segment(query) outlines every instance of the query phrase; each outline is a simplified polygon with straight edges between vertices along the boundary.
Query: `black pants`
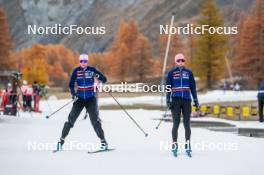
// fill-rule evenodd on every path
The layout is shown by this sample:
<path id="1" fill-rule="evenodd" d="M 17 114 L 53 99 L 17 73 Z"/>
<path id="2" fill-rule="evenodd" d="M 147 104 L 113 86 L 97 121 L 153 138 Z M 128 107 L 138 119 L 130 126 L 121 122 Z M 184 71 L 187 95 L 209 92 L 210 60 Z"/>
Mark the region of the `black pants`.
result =
<path id="1" fill-rule="evenodd" d="M 68 117 L 68 121 L 66 123 L 65 121 L 64 127 L 62 131 L 62 135 L 61 138 L 64 139 L 68 134 L 71 128 L 73 127 L 76 120 L 83 109 L 85 107 L 87 111 L 89 114 L 90 120 L 95 131 L 98 137 L 102 140 L 104 140 L 104 132 L 102 128 L 101 123 L 99 116 L 98 106 L 97 105 L 97 101 L 95 97 L 93 97 L 86 100 L 80 98 L 79 97 L 77 101 L 73 103 L 73 106 L 71 111 Z"/>
<path id="2" fill-rule="evenodd" d="M 26 100 L 26 96 L 24 95 L 22 96 L 23 104 L 23 108 L 26 109 L 27 104 Z"/>
<path id="3" fill-rule="evenodd" d="M 97 104 L 96 105 L 98 109 L 98 94 L 97 92 L 95 96 L 96 100 Z M 87 109 L 85 115 L 83 119 L 86 120 L 88 116 L 88 112 Z"/>
<path id="4" fill-rule="evenodd" d="M 259 114 L 259 121 L 262 122 L 263 122 L 263 110 L 264 102 L 264 98 L 259 98 L 261 97 L 258 98 L 259 110 L 258 108 Z"/>
<path id="5" fill-rule="evenodd" d="M 31 110 L 32 110 L 32 96 L 26 96 L 26 109 Z"/>
<path id="6" fill-rule="evenodd" d="M 189 100 L 181 98 L 173 97 L 172 100 L 172 106 L 171 110 L 173 119 L 172 138 L 173 142 L 177 142 L 178 134 L 178 130 L 181 118 L 181 112 L 183 115 L 183 122 L 185 130 L 185 137 L 186 141 L 190 140 L 191 132 L 190 124 L 191 106 L 191 100 Z"/>

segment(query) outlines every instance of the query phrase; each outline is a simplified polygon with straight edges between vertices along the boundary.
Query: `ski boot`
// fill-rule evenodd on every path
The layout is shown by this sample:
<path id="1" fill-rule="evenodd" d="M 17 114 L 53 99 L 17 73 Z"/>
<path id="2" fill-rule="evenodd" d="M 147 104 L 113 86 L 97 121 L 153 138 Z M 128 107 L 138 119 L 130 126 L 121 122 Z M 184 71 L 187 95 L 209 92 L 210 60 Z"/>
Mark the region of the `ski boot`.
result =
<path id="1" fill-rule="evenodd" d="M 56 150 L 52 151 L 55 152 L 57 152 L 62 150 L 62 147 L 65 141 L 63 141 L 65 140 L 61 138 L 59 142 L 57 143 Z"/>
<path id="2" fill-rule="evenodd" d="M 185 144 L 185 150 L 188 157 L 192 157 L 192 153 L 191 155 L 192 152 L 191 147 L 189 139 Z"/>
<path id="3" fill-rule="evenodd" d="M 108 144 L 105 139 L 102 139 L 101 141 L 101 145 L 100 149 L 103 150 L 108 150 Z"/>
<path id="4" fill-rule="evenodd" d="M 172 145 L 172 151 L 171 149 L 172 152 L 174 157 L 177 157 L 178 155 L 178 144 L 175 142 L 173 142 Z"/>

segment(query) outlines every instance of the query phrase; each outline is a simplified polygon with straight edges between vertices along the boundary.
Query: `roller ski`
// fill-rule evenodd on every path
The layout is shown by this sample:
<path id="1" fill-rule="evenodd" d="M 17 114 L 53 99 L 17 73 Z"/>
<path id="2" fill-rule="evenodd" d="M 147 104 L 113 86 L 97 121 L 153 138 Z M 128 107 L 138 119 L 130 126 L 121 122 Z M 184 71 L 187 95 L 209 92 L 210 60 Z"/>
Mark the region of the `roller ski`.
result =
<path id="1" fill-rule="evenodd" d="M 88 154 L 99 153 L 103 152 L 107 152 L 115 150 L 114 148 L 110 148 L 109 149 L 108 144 L 105 140 L 101 140 L 101 144 L 100 149 L 96 150 L 94 150 L 88 151 Z"/>

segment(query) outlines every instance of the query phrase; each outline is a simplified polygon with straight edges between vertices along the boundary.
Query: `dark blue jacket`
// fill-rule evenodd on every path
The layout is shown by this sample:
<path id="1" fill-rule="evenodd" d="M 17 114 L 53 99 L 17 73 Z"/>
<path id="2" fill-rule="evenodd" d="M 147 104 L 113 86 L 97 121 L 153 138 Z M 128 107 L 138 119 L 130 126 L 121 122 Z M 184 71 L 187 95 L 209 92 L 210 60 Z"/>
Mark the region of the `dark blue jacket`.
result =
<path id="1" fill-rule="evenodd" d="M 264 98 L 264 82 L 262 82 L 259 89 L 258 94 L 259 99 L 260 98 Z"/>
<path id="2" fill-rule="evenodd" d="M 99 80 L 103 83 L 106 83 L 107 79 L 104 75 L 93 67 L 88 66 L 86 69 L 84 69 L 80 67 L 75 68 L 72 73 L 69 85 L 69 87 L 71 94 L 83 99 L 87 99 L 95 96 L 96 94 L 96 88 L 94 84 L 94 77 L 97 76 Z M 78 87 L 77 89 L 77 93 L 76 93 L 74 88 L 75 86 L 75 82 L 76 82 Z"/>
<path id="3" fill-rule="evenodd" d="M 195 104 L 199 105 L 198 104 L 198 102 L 196 89 L 196 85 L 192 71 L 183 67 L 175 67 L 168 73 L 167 78 L 166 85 L 169 86 L 170 86 L 170 92 L 167 92 L 167 101 L 171 101 L 171 97 L 180 97 L 189 100 L 191 100 L 191 93 Z"/>

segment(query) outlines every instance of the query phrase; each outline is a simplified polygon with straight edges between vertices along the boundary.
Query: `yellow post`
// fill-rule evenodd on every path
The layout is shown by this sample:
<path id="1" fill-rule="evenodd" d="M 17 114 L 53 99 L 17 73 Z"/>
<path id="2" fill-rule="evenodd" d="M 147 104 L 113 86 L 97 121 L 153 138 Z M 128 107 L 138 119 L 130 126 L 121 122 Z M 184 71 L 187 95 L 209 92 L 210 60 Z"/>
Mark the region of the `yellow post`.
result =
<path id="1" fill-rule="evenodd" d="M 207 106 L 206 105 L 202 105 L 201 108 L 201 112 L 204 112 L 202 113 L 206 112 Z"/>
<path id="2" fill-rule="evenodd" d="M 227 116 L 229 117 L 233 117 L 234 116 L 233 107 L 229 106 L 228 108 L 227 106 Z"/>
<path id="3" fill-rule="evenodd" d="M 215 115 L 219 115 L 220 113 L 220 106 L 219 105 L 215 105 L 213 108 L 213 112 Z"/>
<path id="4" fill-rule="evenodd" d="M 242 109 L 242 111 L 243 117 L 248 118 L 250 115 L 250 108 L 248 106 L 244 106 Z"/>

